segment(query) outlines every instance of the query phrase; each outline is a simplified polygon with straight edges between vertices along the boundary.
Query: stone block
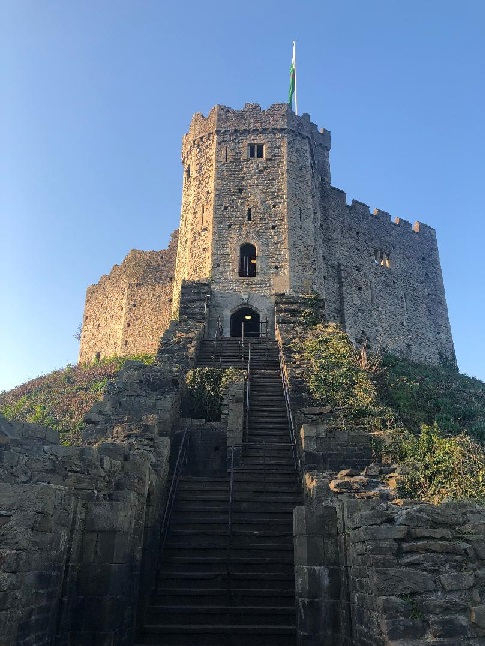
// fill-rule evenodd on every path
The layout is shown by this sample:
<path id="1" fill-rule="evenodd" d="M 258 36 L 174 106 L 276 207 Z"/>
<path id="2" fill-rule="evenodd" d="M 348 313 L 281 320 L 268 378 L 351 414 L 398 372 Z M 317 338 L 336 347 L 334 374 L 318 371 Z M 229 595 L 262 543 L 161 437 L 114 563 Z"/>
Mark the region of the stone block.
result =
<path id="1" fill-rule="evenodd" d="M 375 593 L 379 596 L 389 596 L 401 594 L 419 593 L 432 591 L 436 590 L 436 582 L 434 578 L 431 574 L 407 568 L 385 568 L 381 569 L 376 569 L 370 572 L 370 577 L 374 587 Z"/>
<path id="2" fill-rule="evenodd" d="M 295 565 L 324 565 L 324 552 L 323 537 L 314 535 L 312 536 L 295 536 L 294 543 Z"/>
<path id="3" fill-rule="evenodd" d="M 449 595 L 445 598 L 440 599 L 438 598 L 424 599 L 421 601 L 424 612 L 428 615 L 448 615 L 462 613 L 468 610 L 468 603 L 462 600 L 455 598 L 451 598 Z"/>
<path id="4" fill-rule="evenodd" d="M 125 504 L 117 502 L 98 502 L 89 506 L 86 518 L 86 529 L 89 531 L 119 531 L 128 532 L 131 530 L 133 522 L 133 509 Z"/>
<path id="5" fill-rule="evenodd" d="M 409 619 L 411 612 L 411 606 L 409 602 L 397 596 L 383 596 L 377 598 L 377 605 L 380 614 L 387 619 L 393 620 L 403 618 Z"/>
<path id="6" fill-rule="evenodd" d="M 397 539 L 403 539 L 406 537 L 408 530 L 406 526 L 400 526 L 386 525 L 378 526 L 362 527 L 351 533 L 351 542 L 370 541 L 382 541 Z"/>
<path id="7" fill-rule="evenodd" d="M 426 628 L 424 621 L 420 620 L 400 617 L 400 618 L 381 620 L 380 624 L 383 635 L 386 639 L 386 643 L 391 643 L 395 642 L 408 643 L 412 640 L 416 640 L 421 638 L 424 636 Z"/>
<path id="8" fill-rule="evenodd" d="M 424 538 L 447 539 L 452 539 L 452 534 L 451 529 L 445 528 L 416 527 L 418 528 L 410 528 L 410 536 L 414 538 Z"/>
<path id="9" fill-rule="evenodd" d="M 475 578 L 473 573 L 459 572 L 458 573 L 444 574 L 439 577 L 441 583 L 446 591 L 459 590 L 463 590 L 471 588 L 474 584 Z"/>
<path id="10" fill-rule="evenodd" d="M 470 628 L 469 621 L 463 617 L 457 616 L 434 617 L 430 619 L 430 632 L 433 638 L 462 638 L 470 636 Z"/>
<path id="11" fill-rule="evenodd" d="M 485 605 L 479 605 L 471 608 L 470 613 L 471 622 L 480 628 L 485 630 Z"/>

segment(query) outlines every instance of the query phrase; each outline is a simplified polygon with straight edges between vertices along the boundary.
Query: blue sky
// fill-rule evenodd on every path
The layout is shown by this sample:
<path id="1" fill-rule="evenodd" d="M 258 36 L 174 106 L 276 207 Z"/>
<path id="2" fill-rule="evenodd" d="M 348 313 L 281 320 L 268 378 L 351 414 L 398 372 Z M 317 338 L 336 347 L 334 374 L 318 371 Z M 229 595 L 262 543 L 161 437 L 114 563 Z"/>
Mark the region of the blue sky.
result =
<path id="1" fill-rule="evenodd" d="M 86 288 L 123 259 L 130 249 L 163 249 L 179 220 L 182 171 L 180 163 L 181 139 L 195 111 L 206 113 L 218 102 L 239 109 L 248 101 L 265 106 L 286 101 L 292 40 L 296 38 L 299 112 L 308 112 L 315 123 L 332 131 L 332 183 L 347 192 L 348 203 L 354 198 L 412 221 L 418 219 L 436 227 L 451 321 L 460 370 L 485 380 L 485 272 L 482 257 L 485 238 L 485 209 L 482 194 L 485 172 L 485 112 L 483 67 L 485 59 L 485 2 L 479 0 L 326 0 L 297 2 L 253 0 L 243 2 L 135 0 L 1 0 L 0 13 L 0 391 L 77 360 L 78 343 L 73 337 L 82 318 Z"/>

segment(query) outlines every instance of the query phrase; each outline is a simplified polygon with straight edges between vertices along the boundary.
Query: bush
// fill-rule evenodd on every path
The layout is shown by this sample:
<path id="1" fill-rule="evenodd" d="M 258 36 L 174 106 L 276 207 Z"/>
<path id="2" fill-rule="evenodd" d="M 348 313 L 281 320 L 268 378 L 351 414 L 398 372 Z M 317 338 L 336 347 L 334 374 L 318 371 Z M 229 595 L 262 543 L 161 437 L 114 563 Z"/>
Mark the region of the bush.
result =
<path id="1" fill-rule="evenodd" d="M 201 367 L 190 370 L 186 376 L 186 389 L 184 398 L 182 404 L 182 411 L 184 416 L 209 421 L 220 421 L 223 397 L 226 387 L 231 383 L 238 381 L 244 377 L 245 372 L 234 368 L 223 369 L 206 367 Z"/>
<path id="2" fill-rule="evenodd" d="M 339 408 L 345 408 L 351 417 L 359 417 L 376 414 L 379 407 L 376 388 L 374 384 L 370 373 L 360 367 L 360 353 L 352 344 L 347 334 L 334 324 L 318 324 L 304 334 L 296 344 L 296 357 L 301 361 L 304 372 L 304 378 L 311 394 L 316 402 Z M 379 409 L 380 414 L 384 411 Z"/>
<path id="3" fill-rule="evenodd" d="M 418 434 L 423 424 L 430 426 L 436 423 L 445 434 L 460 434 L 465 432 L 479 441 L 485 442 L 485 384 L 479 380 L 460 374 L 453 370 L 440 367 L 417 363 L 389 355 L 383 357 L 383 371 L 379 380 L 379 390 L 382 402 L 394 409 L 407 428 Z"/>
<path id="4" fill-rule="evenodd" d="M 404 474 L 399 481 L 399 493 L 404 497 L 417 498 L 434 504 L 450 500 L 460 500 L 471 499 L 485 501 L 485 452 L 483 446 L 473 440 L 465 434 L 446 436 L 436 424 L 432 426 L 423 425 L 418 436 L 406 431 L 394 438 L 390 446 L 390 457 L 400 463 L 404 468 Z"/>

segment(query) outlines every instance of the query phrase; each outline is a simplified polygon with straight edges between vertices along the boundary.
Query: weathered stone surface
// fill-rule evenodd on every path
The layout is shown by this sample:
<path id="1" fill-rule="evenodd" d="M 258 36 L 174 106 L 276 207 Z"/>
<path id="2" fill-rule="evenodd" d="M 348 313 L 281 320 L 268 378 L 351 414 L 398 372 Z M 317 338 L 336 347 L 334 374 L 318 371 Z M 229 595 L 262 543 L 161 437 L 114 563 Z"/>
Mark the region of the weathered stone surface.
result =
<path id="1" fill-rule="evenodd" d="M 385 568 L 371 571 L 374 588 L 377 595 L 384 595 L 418 593 L 435 590 L 436 586 L 435 578 L 431 575 L 426 573 L 413 570 L 409 568 Z"/>
<path id="2" fill-rule="evenodd" d="M 460 572 L 458 573 L 448 574 L 444 574 L 439 577 L 440 581 L 446 591 L 453 590 L 464 590 L 470 588 L 474 585 L 475 579 L 473 573 L 468 573 Z"/>
<path id="3" fill-rule="evenodd" d="M 480 606 L 475 606 L 471 608 L 471 621 L 479 627 L 485 630 L 485 605 L 478 605 Z"/>
<path id="4" fill-rule="evenodd" d="M 89 287 L 87 291 L 82 327 L 79 357 L 79 362 L 90 362 L 99 358 L 143 354 L 156 354 L 161 336 L 168 327 L 171 317 L 173 282 L 178 235 L 175 231 L 167 250 L 159 251 L 131 251 L 121 265 L 115 265 L 109 275 L 103 276 L 97 284 Z M 95 421 L 96 413 L 90 413 L 89 417 Z"/>

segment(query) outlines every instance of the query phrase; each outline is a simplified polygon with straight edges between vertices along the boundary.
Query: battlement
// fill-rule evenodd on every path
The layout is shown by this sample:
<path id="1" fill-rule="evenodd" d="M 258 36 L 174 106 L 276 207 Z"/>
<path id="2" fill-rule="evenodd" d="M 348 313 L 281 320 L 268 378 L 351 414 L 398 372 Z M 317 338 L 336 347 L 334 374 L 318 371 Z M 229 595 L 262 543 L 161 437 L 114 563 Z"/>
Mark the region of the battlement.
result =
<path id="1" fill-rule="evenodd" d="M 376 221 L 383 225 L 383 230 L 393 231 L 401 230 L 402 234 L 416 239 L 415 233 L 436 241 L 436 232 L 434 228 L 417 220 L 413 224 L 409 221 L 400 217 L 394 217 L 386 211 L 375 207 L 372 213 L 369 205 L 354 199 L 348 205 L 346 193 L 341 189 L 331 186 L 332 198 L 336 206 L 341 208 L 346 207 L 351 215 L 361 220 L 369 219 L 369 222 Z"/>
<path id="2" fill-rule="evenodd" d="M 258 131 L 267 129 L 286 130 L 291 130 L 303 136 L 311 138 L 316 145 L 322 146 L 329 151 L 331 144 L 331 132 L 323 128 L 319 129 L 315 123 L 311 122 L 309 114 L 305 113 L 298 117 L 287 104 L 273 104 L 264 111 L 258 103 L 246 103 L 242 110 L 238 110 L 222 105 L 215 105 L 206 117 L 201 113 L 195 113 L 192 118 L 188 133 L 184 137 L 184 146 L 187 140 L 193 140 L 207 135 L 214 132 L 235 131 Z"/>

